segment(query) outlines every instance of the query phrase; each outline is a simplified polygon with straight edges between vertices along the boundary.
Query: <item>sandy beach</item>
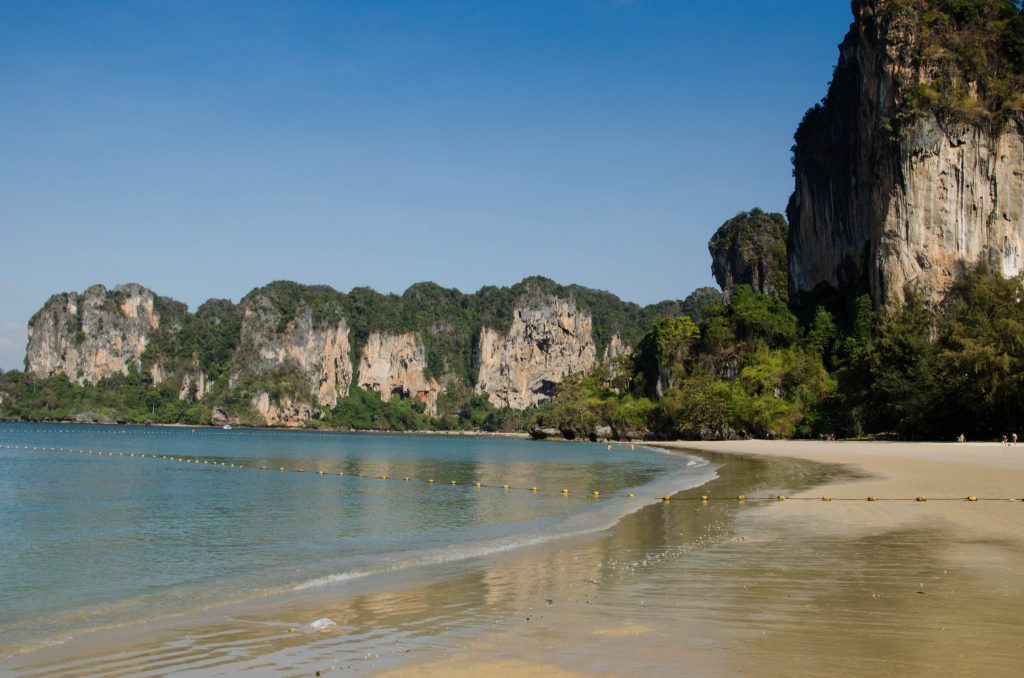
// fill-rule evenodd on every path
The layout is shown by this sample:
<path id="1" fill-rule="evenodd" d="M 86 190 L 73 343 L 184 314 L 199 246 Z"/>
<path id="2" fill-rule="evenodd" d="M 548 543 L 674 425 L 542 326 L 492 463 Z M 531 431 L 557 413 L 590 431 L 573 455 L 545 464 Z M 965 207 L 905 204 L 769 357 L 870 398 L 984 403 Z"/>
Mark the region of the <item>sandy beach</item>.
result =
<path id="1" fill-rule="evenodd" d="M 1018 675 L 1024 658 L 1024 566 L 1024 503 L 1005 500 L 1024 496 L 1024 446 L 791 441 L 671 442 L 663 447 L 703 451 L 724 464 L 724 478 L 740 459 L 755 458 L 771 466 L 795 459 L 813 464 L 795 476 L 815 473 L 813 465 L 829 464 L 828 482 L 794 492 L 788 500 L 749 501 L 732 514 L 735 500 L 719 510 L 730 515 L 706 544 L 670 558 L 671 564 L 592 594 L 585 604 L 544 610 L 543 618 L 485 638 L 459 652 L 388 674 L 392 676 L 491 675 L 911 675 Z M 715 512 L 725 488 L 713 487 L 703 490 L 716 496 L 700 510 Z M 761 483 L 751 497 L 794 491 Z"/>
<path id="2" fill-rule="evenodd" d="M 1024 658 L 1024 567 L 1024 502 L 1009 500 L 1024 497 L 1024 446 L 785 441 L 665 443 L 664 448 L 695 450 L 720 466 L 717 480 L 640 509 L 604 533 L 483 559 L 449 572 L 418 572 L 371 590 L 316 591 L 279 603 L 80 639 L 12 663 L 5 668 L 22 675 L 111 675 L 188 674 L 453 676 L 798 675 L 1018 675 Z M 335 629 L 315 631 L 309 623 L 324 617 L 338 623 Z"/>

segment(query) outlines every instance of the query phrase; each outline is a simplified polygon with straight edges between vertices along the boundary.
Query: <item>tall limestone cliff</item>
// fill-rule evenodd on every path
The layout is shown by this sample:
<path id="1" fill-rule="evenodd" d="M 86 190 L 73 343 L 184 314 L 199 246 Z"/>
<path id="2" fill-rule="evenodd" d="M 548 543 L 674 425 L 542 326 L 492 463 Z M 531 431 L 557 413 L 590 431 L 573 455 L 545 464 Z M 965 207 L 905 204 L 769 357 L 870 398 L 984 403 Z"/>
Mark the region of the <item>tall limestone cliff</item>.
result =
<path id="1" fill-rule="evenodd" d="M 369 335 L 359 362 L 358 383 L 360 387 L 377 391 L 386 403 L 394 394 L 415 398 L 425 404 L 425 412 L 430 415 L 437 414 L 437 399 L 441 389 L 437 381 L 426 376 L 427 356 L 423 341 L 419 335 L 411 332 L 396 335 L 374 332 Z"/>
<path id="2" fill-rule="evenodd" d="M 523 409 L 547 399 L 565 375 L 595 368 L 599 354 L 606 360 L 630 351 L 656 316 L 677 315 L 695 307 L 692 299 L 641 307 L 621 300 L 609 293 L 534 277 L 510 287 L 485 287 L 472 295 L 422 282 L 396 296 L 358 287 L 345 294 L 328 287 L 278 281 L 249 292 L 237 305 L 225 299 L 210 299 L 191 314 L 185 305 L 130 284 L 108 291 L 102 287 L 53 297 L 31 321 L 27 366 L 36 378 L 63 374 L 81 384 L 93 385 L 106 376 L 129 374 L 117 399 L 131 398 L 148 388 L 145 403 L 130 402 L 128 415 L 174 421 L 306 426 L 347 414 L 338 404 L 351 396 L 352 385 L 379 393 L 384 402 L 398 397 L 420 402 L 427 415 L 453 418 L 480 393 L 497 406 Z"/>
<path id="3" fill-rule="evenodd" d="M 590 370 L 597 365 L 597 353 L 593 339 L 591 314 L 578 309 L 574 301 L 550 297 L 524 300 L 515 306 L 509 331 L 504 335 L 486 326 L 480 330 L 480 363 L 476 387 L 477 393 L 484 393 L 495 406 L 522 410 L 552 396 L 556 384 L 568 374 Z"/>
<path id="4" fill-rule="evenodd" d="M 54 295 L 29 322 L 26 368 L 34 376 L 43 378 L 60 374 L 79 384 L 95 384 L 102 379 L 120 374 L 128 374 L 130 367 L 141 368 L 141 359 L 151 335 L 160 325 L 160 316 L 155 310 L 155 294 L 138 284 L 125 284 L 108 291 L 103 285 L 90 286 L 82 295 L 75 292 Z"/>
<path id="5" fill-rule="evenodd" d="M 349 393 L 352 377 L 348 326 L 343 318 L 329 323 L 315 323 L 313 309 L 303 304 L 287 319 L 267 295 L 252 293 L 244 300 L 239 350 L 235 355 L 236 381 L 252 384 L 252 404 L 269 425 L 281 424 L 296 425 L 303 419 L 319 418 L 321 408 L 332 408 Z"/>
<path id="6" fill-rule="evenodd" d="M 854 21 L 840 47 L 840 57 L 826 98 L 806 114 L 797 132 L 794 153 L 795 189 L 787 210 L 790 223 L 789 258 L 791 295 L 857 290 L 869 291 L 877 306 L 902 300 L 908 284 L 928 299 L 938 300 L 963 271 L 980 263 L 1011 277 L 1024 267 L 1024 89 L 1024 19 L 1010 0 L 853 0 Z"/>

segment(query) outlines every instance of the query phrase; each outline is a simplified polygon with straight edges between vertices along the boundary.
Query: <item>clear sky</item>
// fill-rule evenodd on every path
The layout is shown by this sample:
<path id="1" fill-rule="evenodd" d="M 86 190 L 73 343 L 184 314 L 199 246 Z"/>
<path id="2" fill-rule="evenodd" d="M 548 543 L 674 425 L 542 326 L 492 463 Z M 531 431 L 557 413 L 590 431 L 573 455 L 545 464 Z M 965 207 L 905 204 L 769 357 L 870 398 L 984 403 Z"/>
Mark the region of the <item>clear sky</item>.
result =
<path id="1" fill-rule="evenodd" d="M 137 282 L 195 307 L 211 296 L 237 300 L 252 288 L 277 279 L 397 292 L 425 279 L 471 292 L 486 284 L 508 285 L 533 274 L 604 289 L 637 303 L 684 297 L 698 286 L 713 285 L 706 242 L 723 220 L 755 206 L 782 212 L 791 191 L 790 145 L 802 113 L 824 95 L 851 12 L 847 0 L 559 0 L 111 1 L 5 0 L 0 12 L 0 369 L 22 368 L 28 318 L 55 292 L 82 290 L 93 283 Z"/>

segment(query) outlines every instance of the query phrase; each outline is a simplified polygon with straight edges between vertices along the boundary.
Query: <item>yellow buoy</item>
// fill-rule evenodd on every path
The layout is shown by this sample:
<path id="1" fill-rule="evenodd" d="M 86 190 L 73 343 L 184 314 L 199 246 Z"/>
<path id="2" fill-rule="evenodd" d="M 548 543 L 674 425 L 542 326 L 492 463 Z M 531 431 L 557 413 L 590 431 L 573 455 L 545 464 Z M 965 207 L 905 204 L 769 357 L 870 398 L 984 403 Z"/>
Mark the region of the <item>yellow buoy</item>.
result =
<path id="1" fill-rule="evenodd" d="M 738 501 L 742 502 L 746 500 L 746 499 L 745 495 L 739 495 L 737 498 Z"/>
<path id="2" fill-rule="evenodd" d="M 823 501 L 829 502 L 832 501 L 832 497 L 828 495 L 824 495 L 822 498 L 822 502 Z"/>
<path id="3" fill-rule="evenodd" d="M 561 493 L 565 495 L 569 494 L 569 489 L 567 488 L 563 488 L 561 491 Z"/>
<path id="4" fill-rule="evenodd" d="M 671 501 L 671 497 L 666 495 L 667 496 L 663 496 L 662 500 L 665 502 L 669 502 Z"/>
<path id="5" fill-rule="evenodd" d="M 867 501 L 872 502 L 878 501 L 876 496 L 869 496 L 868 498 L 867 496 Z"/>
<path id="6" fill-rule="evenodd" d="M 457 485 L 456 480 L 451 480 L 450 483 L 452 485 Z"/>
<path id="7" fill-rule="evenodd" d="M 784 495 L 779 495 L 777 499 L 779 500 L 777 501 L 784 501 L 788 498 Z"/>
<path id="8" fill-rule="evenodd" d="M 434 484 L 434 480 L 432 479 L 428 479 L 427 482 L 432 484 L 433 482 Z"/>
<path id="9" fill-rule="evenodd" d="M 701 495 L 700 499 L 702 502 L 706 502 L 709 501 L 709 497 L 706 495 Z"/>
<path id="10" fill-rule="evenodd" d="M 597 489 L 593 490 L 592 495 L 596 497 L 600 495 L 600 493 Z"/>
<path id="11" fill-rule="evenodd" d="M 538 488 L 536 486 L 532 486 L 534 487 L 531 487 L 531 492 L 535 493 L 538 492 Z"/>
<path id="12" fill-rule="evenodd" d="M 481 483 L 480 482 L 476 482 L 475 485 L 476 488 L 480 488 L 481 487 Z"/>
<path id="13" fill-rule="evenodd" d="M 285 468 L 284 467 L 280 467 L 279 470 L 283 472 L 284 470 L 285 472 Z"/>
<path id="14" fill-rule="evenodd" d="M 629 497 L 633 497 L 635 496 L 634 493 L 628 493 L 627 496 Z"/>
<path id="15" fill-rule="evenodd" d="M 389 477 L 385 474 L 383 474 L 380 478 L 383 480 L 387 480 L 388 478 Z"/>
<path id="16" fill-rule="evenodd" d="M 503 487 L 504 490 L 508 490 L 509 489 L 509 485 L 508 484 L 504 484 Z"/>
<path id="17" fill-rule="evenodd" d="M 917 502 L 924 502 L 926 501 L 926 497 L 922 496 L 918 496 L 916 499 Z"/>
<path id="18" fill-rule="evenodd" d="M 967 497 L 967 501 L 971 502 L 975 502 L 978 501 L 977 497 L 973 495 Z"/>

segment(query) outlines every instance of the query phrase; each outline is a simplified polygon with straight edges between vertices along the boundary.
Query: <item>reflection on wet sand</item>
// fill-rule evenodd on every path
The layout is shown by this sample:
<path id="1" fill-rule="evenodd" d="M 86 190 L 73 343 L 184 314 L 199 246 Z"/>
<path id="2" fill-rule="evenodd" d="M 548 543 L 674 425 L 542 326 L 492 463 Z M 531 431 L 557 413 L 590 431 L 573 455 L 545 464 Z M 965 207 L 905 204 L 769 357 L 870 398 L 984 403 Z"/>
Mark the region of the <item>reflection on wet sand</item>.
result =
<path id="1" fill-rule="evenodd" d="M 25 675 L 132 675 L 179 672 L 311 675 L 316 672 L 392 672 L 397 675 L 733 675 L 757 672 L 762 675 L 1009 673 L 1023 655 L 1015 611 L 1021 608 L 1024 577 L 1003 548 L 992 546 L 1001 581 L 982 579 L 956 559 L 969 553 L 939 529 L 902 530 L 851 537 L 806 529 L 806 524 L 766 515 L 765 507 L 733 501 L 675 501 L 644 507 L 605 533 L 475 561 L 419 569 L 373 583 L 374 592 L 360 591 L 360 582 L 342 588 L 308 591 L 214 615 L 86 638 L 26 658 L 13 667 Z M 809 462 L 704 455 L 724 467 L 720 478 L 682 495 L 732 497 L 778 490 L 795 492 L 852 475 L 844 469 Z M 336 625 L 318 632 L 309 623 L 326 616 Z M 843 510 L 833 503 L 821 510 Z"/>

